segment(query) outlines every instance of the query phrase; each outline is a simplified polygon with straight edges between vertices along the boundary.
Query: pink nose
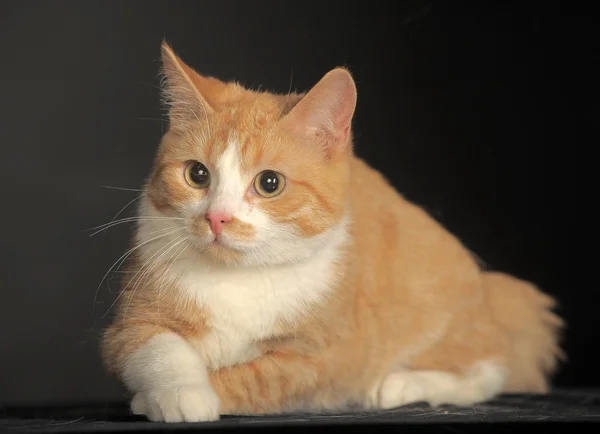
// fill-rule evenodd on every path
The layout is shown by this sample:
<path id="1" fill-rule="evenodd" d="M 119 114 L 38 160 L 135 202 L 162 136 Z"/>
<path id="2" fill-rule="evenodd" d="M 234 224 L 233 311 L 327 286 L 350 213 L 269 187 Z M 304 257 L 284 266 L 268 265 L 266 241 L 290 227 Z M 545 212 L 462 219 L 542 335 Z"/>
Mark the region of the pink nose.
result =
<path id="1" fill-rule="evenodd" d="M 206 215 L 206 219 L 208 222 L 212 232 L 216 235 L 218 235 L 223 231 L 224 224 L 229 223 L 232 219 L 231 215 L 225 212 L 219 211 L 209 212 Z"/>

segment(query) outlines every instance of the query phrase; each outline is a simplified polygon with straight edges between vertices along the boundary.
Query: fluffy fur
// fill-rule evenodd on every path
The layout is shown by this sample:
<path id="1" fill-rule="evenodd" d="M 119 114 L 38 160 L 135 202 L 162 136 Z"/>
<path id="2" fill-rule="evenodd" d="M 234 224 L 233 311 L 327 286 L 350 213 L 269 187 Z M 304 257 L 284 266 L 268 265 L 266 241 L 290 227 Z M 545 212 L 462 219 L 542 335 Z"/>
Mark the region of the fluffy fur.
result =
<path id="1" fill-rule="evenodd" d="M 279 95 L 248 90 L 239 85 L 202 76 L 183 63 L 165 43 L 162 48 L 170 126 L 162 141 L 140 206 L 138 226 L 114 320 L 104 335 L 102 350 L 107 368 L 121 379 L 132 394 L 131 411 L 157 421 L 209 421 L 223 414 L 253 414 L 303 410 L 318 411 L 351 408 L 390 408 L 418 401 L 466 405 L 489 399 L 502 392 L 547 392 L 549 378 L 562 354 L 557 341 L 563 322 L 552 311 L 554 301 L 531 284 L 500 273 L 484 273 L 461 243 L 418 207 L 403 199 L 379 173 L 352 154 L 351 124 L 356 102 L 356 89 L 349 71 L 339 68 L 330 72 L 306 94 Z M 254 187 L 255 176 L 268 168 L 286 177 L 282 193 L 269 199 L 259 195 Z M 212 174 L 209 188 L 193 188 L 183 176 L 189 161 L 201 161 Z M 226 213 L 230 218 L 218 238 L 211 232 L 206 216 L 208 212 Z"/>

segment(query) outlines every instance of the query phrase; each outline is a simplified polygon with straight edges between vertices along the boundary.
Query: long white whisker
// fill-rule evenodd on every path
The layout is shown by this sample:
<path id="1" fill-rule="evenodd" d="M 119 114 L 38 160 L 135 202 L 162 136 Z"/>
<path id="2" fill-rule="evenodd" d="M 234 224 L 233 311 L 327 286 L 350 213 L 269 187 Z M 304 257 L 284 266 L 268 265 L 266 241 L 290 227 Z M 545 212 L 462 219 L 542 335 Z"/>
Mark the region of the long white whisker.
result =
<path id="1" fill-rule="evenodd" d="M 124 222 L 138 220 L 182 220 L 183 218 L 176 217 L 158 216 L 131 216 L 129 217 L 125 217 L 121 219 L 113 221 L 110 221 L 106 223 L 87 229 L 88 230 L 92 230 L 104 227 L 105 226 L 110 225 L 114 223 Z"/>
<path id="2" fill-rule="evenodd" d="M 140 199 L 145 195 L 143 194 L 140 195 L 127 203 L 111 220 L 111 222 L 114 222 L 117 217 L 128 207 L 135 202 Z"/>
<path id="3" fill-rule="evenodd" d="M 157 298 L 157 312 L 160 312 L 160 301 L 165 281 L 169 273 L 171 267 L 177 260 L 181 255 L 190 245 L 191 241 L 187 240 L 187 244 L 183 244 L 183 248 L 179 251 L 176 249 L 169 259 L 167 267 L 163 274 L 163 276 L 159 284 L 159 292 Z"/>
<path id="4" fill-rule="evenodd" d="M 167 276 L 169 270 L 175 261 L 174 256 L 177 255 L 177 259 L 179 257 L 178 250 L 176 249 L 171 256 L 168 261 L 165 261 L 168 265 L 165 271 L 159 284 L 159 286 L 162 286 Z M 186 240 L 183 241 L 187 241 L 187 238 Z"/>
<path id="5" fill-rule="evenodd" d="M 144 271 L 145 267 L 152 261 L 152 259 L 158 255 L 167 248 L 174 243 L 187 236 L 185 235 L 181 235 L 168 242 L 149 257 L 142 266 L 133 277 L 121 291 L 121 292 L 125 292 L 139 273 Z"/>
<path id="6" fill-rule="evenodd" d="M 163 221 L 184 220 L 184 218 L 166 217 L 145 217 L 130 217 L 124 218 L 106 223 L 89 229 L 87 230 L 92 230 L 99 229 L 90 235 L 89 236 L 91 237 L 101 232 L 114 226 L 126 223 L 138 221 Z"/>
<path id="7" fill-rule="evenodd" d="M 174 244 L 173 244 L 167 249 L 148 266 L 146 270 L 139 277 L 137 282 L 132 290 L 127 303 L 125 310 L 123 314 L 123 318 L 125 320 L 128 309 L 133 298 L 136 292 L 144 278 L 157 266 L 162 258 L 169 252 L 187 239 L 187 234 L 176 239 L 178 241 Z"/>
<path id="8" fill-rule="evenodd" d="M 181 224 L 176 226 L 170 226 L 166 228 L 163 228 L 152 231 L 147 234 L 148 236 L 156 234 L 165 231 L 169 231 L 167 230 L 178 228 L 182 228 Z"/>
<path id="9" fill-rule="evenodd" d="M 118 190 L 125 191 L 139 192 L 143 192 L 145 190 L 141 189 L 136 189 L 119 187 L 109 186 L 100 186 L 103 188 Z"/>
<path id="10" fill-rule="evenodd" d="M 125 217 L 121 219 L 113 221 L 108 222 L 104 224 L 94 227 L 93 227 L 88 230 L 94 230 L 113 223 L 117 223 L 122 221 L 141 220 L 183 220 L 186 218 L 181 217 L 159 216 L 132 216 L 128 217 Z"/>
<path id="11" fill-rule="evenodd" d="M 144 264 L 135 274 L 128 282 L 126 286 L 121 290 L 116 298 L 101 318 L 103 319 L 110 311 L 112 308 L 118 301 L 125 292 L 128 286 L 131 284 L 138 274 L 144 270 L 144 268 L 152 258 L 158 254 L 166 248 L 175 241 L 177 241 L 178 237 L 174 240 L 170 240 L 167 244 L 163 246 L 149 258 Z M 164 234 L 169 235 L 170 234 Z"/>
<path id="12" fill-rule="evenodd" d="M 98 293 L 106 278 L 109 274 L 120 261 L 119 268 L 125 260 L 136 250 L 146 244 L 165 236 L 167 236 L 180 230 L 185 228 L 179 228 L 169 232 L 165 233 L 152 238 L 143 242 L 132 248 L 123 254 L 109 269 L 105 274 L 102 279 L 96 290 L 93 302 L 92 313 L 92 317 L 93 319 Z"/>

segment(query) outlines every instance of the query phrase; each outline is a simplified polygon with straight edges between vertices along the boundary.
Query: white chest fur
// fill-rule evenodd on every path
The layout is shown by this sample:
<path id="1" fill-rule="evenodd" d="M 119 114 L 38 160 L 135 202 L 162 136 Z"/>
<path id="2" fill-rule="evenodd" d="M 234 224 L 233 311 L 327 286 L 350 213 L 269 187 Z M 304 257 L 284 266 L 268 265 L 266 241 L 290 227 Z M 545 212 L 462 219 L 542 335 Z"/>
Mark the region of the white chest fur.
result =
<path id="1" fill-rule="evenodd" d="M 259 355 L 255 342 L 275 336 L 277 321 L 293 322 L 302 318 L 309 310 L 325 300 L 329 290 L 335 283 L 334 263 L 340 259 L 340 245 L 345 237 L 336 236 L 311 258 L 299 263 L 268 267 L 235 268 L 217 267 L 197 262 L 198 259 L 186 258 L 173 267 L 178 274 L 178 286 L 183 295 L 191 298 L 208 313 L 210 332 L 199 344 L 198 349 L 210 370 L 251 360 Z"/>

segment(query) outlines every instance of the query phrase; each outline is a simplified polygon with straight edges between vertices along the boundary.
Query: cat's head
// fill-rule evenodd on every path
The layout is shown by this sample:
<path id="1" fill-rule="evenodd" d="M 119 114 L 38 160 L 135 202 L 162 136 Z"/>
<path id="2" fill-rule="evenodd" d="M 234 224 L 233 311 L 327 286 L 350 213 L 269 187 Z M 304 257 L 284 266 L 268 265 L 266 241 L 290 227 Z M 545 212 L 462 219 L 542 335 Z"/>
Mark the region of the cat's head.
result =
<path id="1" fill-rule="evenodd" d="M 216 79 L 202 76 L 184 63 L 167 44 L 163 44 L 162 53 L 165 98 L 169 109 L 169 128 L 160 145 L 140 210 L 139 243 L 158 237 L 156 244 L 163 247 L 167 242 L 184 241 L 196 252 L 227 264 L 264 265 L 297 261 L 311 255 L 339 231 L 347 219 L 350 161 L 352 153 L 351 123 L 356 103 L 356 88 L 349 71 L 340 68 L 329 71 L 308 93 L 283 95 L 248 90 L 236 83 L 226 83 Z"/>

